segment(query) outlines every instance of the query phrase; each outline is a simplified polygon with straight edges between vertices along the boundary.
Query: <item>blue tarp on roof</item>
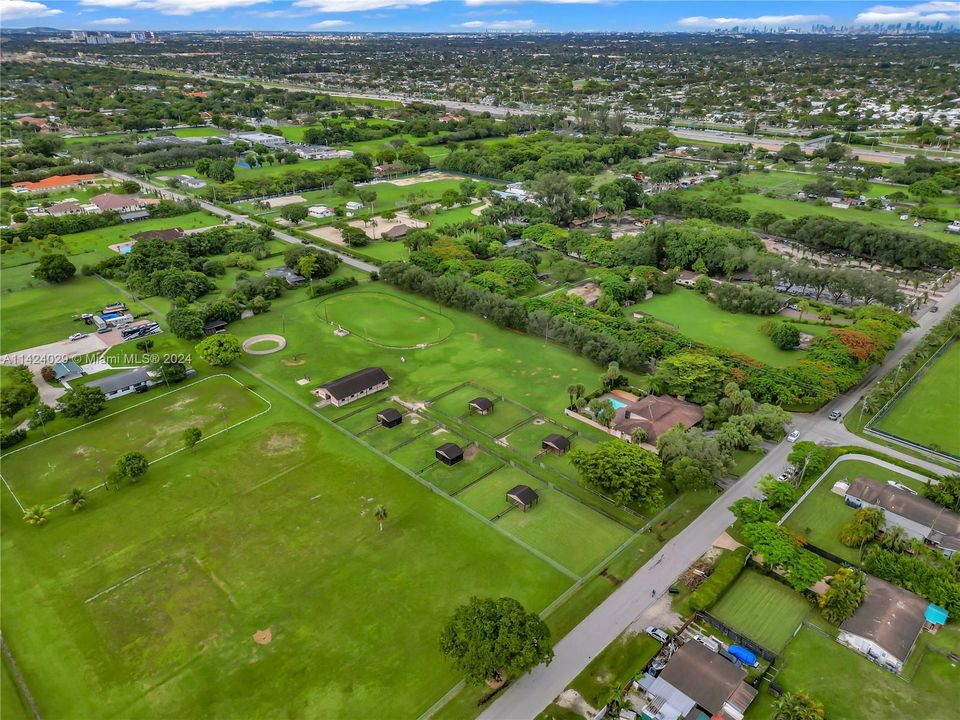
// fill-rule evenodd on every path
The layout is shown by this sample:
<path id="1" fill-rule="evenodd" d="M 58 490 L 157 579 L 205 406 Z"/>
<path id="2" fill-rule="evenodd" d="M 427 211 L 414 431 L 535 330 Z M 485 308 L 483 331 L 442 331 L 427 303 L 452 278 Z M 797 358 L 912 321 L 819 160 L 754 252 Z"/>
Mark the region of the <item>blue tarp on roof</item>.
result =
<path id="1" fill-rule="evenodd" d="M 927 608 L 924 615 L 925 620 L 930 623 L 942 625 L 946 624 L 948 616 L 948 611 L 935 604 L 930 603 Z"/>
<path id="2" fill-rule="evenodd" d="M 729 653 L 738 659 L 746 665 L 753 667 L 757 665 L 758 663 L 756 656 L 746 648 L 738 645 L 730 645 L 727 649 Z"/>

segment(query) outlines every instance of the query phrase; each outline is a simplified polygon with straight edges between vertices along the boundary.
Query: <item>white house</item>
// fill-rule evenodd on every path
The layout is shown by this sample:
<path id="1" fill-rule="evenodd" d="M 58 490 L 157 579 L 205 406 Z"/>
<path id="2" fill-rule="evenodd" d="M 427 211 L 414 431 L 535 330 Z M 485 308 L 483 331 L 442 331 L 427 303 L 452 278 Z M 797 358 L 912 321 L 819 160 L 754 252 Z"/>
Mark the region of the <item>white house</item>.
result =
<path id="1" fill-rule="evenodd" d="M 308 208 L 308 214 L 313 217 L 322 218 L 333 216 L 335 213 L 331 208 L 321 205 L 313 206 Z"/>
<path id="2" fill-rule="evenodd" d="M 136 392 L 144 392 L 156 383 L 151 373 L 150 368 L 145 366 L 88 383 L 89 386 L 98 387 L 103 391 L 107 399 L 112 399 Z"/>

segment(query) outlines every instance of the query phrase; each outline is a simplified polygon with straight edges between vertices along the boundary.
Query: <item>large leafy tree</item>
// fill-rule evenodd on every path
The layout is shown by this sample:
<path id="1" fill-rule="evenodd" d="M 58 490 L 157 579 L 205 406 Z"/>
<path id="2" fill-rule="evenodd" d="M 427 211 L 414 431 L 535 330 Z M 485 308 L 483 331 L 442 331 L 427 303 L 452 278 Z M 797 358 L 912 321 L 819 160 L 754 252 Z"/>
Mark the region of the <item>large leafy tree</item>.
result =
<path id="1" fill-rule="evenodd" d="M 51 283 L 61 283 L 72 278 L 76 271 L 76 267 L 64 254 L 48 254 L 42 256 L 36 266 L 33 272 L 33 276 L 38 279 Z"/>
<path id="2" fill-rule="evenodd" d="M 507 597 L 496 599 L 474 597 L 466 604 L 459 607 L 441 632 L 440 641 L 441 652 L 452 660 L 467 682 L 478 684 L 491 680 L 497 681 L 522 674 L 542 663 L 549 663 L 553 657 L 549 628 L 536 613 L 526 611 L 518 601 Z"/>
<path id="3" fill-rule="evenodd" d="M 825 619 L 834 624 L 838 625 L 851 616 L 862 602 L 866 594 L 866 576 L 859 570 L 842 566 L 834 575 L 829 582 L 830 589 L 819 598 L 819 606 Z"/>
<path id="4" fill-rule="evenodd" d="M 720 359 L 706 354 L 683 352 L 672 356 L 660 362 L 657 371 L 656 382 L 667 393 L 684 397 L 692 402 L 701 403 L 714 401 L 719 397 L 729 374 L 729 370 Z"/>
<path id="5" fill-rule="evenodd" d="M 65 417 L 80 418 L 90 420 L 98 414 L 104 407 L 106 403 L 106 397 L 100 388 L 86 385 L 72 388 L 65 393 L 59 400 L 59 409 Z"/>
<path id="6" fill-rule="evenodd" d="M 237 337 L 228 333 L 220 333 L 206 338 L 197 345 L 196 349 L 199 355 L 212 366 L 227 366 L 240 356 L 242 351 L 241 343 Z"/>
<path id="7" fill-rule="evenodd" d="M 743 536 L 754 552 L 762 557 L 764 566 L 773 569 L 779 569 L 792 587 L 799 592 L 808 588 L 822 578 L 825 570 L 823 562 L 819 557 L 804 549 L 801 540 L 789 530 L 771 521 L 764 521 L 746 525 L 743 530 Z"/>
<path id="8" fill-rule="evenodd" d="M 583 482 L 605 494 L 621 505 L 635 504 L 651 508 L 662 505 L 663 495 L 659 482 L 661 469 L 660 462 L 656 455 L 636 445 L 616 440 L 600 442 L 592 451 L 576 449 L 569 453 L 570 460 L 580 473 Z"/>
<path id="9" fill-rule="evenodd" d="M 564 225 L 573 219 L 573 209 L 576 196 L 571 181 L 566 174 L 559 172 L 549 172 L 541 176 L 533 185 L 533 189 L 542 202 L 551 212 L 556 223 Z"/>

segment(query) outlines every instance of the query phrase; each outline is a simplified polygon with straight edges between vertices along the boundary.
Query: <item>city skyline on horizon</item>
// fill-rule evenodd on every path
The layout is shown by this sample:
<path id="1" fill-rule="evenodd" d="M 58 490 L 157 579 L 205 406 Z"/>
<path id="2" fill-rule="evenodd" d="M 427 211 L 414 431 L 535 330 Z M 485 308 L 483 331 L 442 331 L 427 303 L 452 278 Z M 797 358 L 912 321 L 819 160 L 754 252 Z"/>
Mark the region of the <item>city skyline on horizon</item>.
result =
<path id="1" fill-rule="evenodd" d="M 7 28 L 44 27 L 121 33 L 130 31 L 339 32 L 477 33 L 590 32 L 708 32 L 720 30 L 807 30 L 820 26 L 854 29 L 876 27 L 938 26 L 945 30 L 960 28 L 960 2 L 953 0 L 888 5 L 869 0 L 805 0 L 693 2 L 676 3 L 659 0 L 166 0 L 0 0 L 0 23 Z"/>

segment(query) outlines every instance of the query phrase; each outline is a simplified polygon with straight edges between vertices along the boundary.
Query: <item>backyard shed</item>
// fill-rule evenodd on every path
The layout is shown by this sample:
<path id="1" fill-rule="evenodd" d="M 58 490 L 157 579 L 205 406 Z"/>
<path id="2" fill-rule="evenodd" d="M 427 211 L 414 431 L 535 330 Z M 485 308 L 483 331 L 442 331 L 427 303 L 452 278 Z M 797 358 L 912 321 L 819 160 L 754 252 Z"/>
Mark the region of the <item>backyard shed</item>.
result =
<path id="1" fill-rule="evenodd" d="M 226 332 L 227 328 L 227 322 L 220 320 L 214 319 L 206 322 L 203 327 L 204 336 L 209 336 Z"/>
<path id="2" fill-rule="evenodd" d="M 459 446 L 453 443 L 448 443 L 438 447 L 435 451 L 435 455 L 438 460 L 446 464 L 451 466 L 462 461 L 464 453 L 463 449 Z"/>
<path id="3" fill-rule="evenodd" d="M 526 485 L 517 485 L 506 493 L 506 500 L 514 505 L 523 512 L 525 512 L 536 504 L 539 500 L 539 496 L 533 489 Z"/>
<path id="4" fill-rule="evenodd" d="M 470 409 L 481 415 L 487 415 L 493 408 L 493 402 L 487 398 L 483 397 L 479 397 L 472 400 L 468 403 Z"/>
<path id="5" fill-rule="evenodd" d="M 558 434 L 549 434 L 542 440 L 541 445 L 542 450 L 551 451 L 559 455 L 565 453 L 570 447 L 570 440 L 563 436 Z"/>
<path id="6" fill-rule="evenodd" d="M 377 414 L 377 419 L 381 426 L 385 428 L 392 428 L 402 423 L 402 414 L 394 408 L 388 408 L 381 411 Z"/>

